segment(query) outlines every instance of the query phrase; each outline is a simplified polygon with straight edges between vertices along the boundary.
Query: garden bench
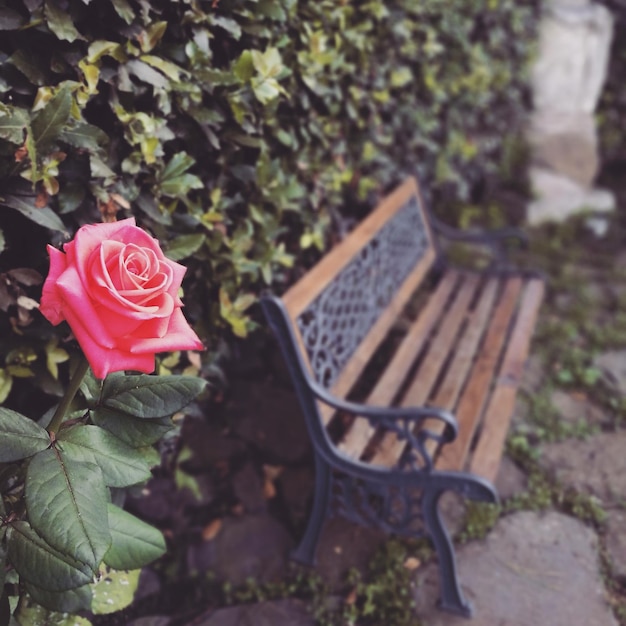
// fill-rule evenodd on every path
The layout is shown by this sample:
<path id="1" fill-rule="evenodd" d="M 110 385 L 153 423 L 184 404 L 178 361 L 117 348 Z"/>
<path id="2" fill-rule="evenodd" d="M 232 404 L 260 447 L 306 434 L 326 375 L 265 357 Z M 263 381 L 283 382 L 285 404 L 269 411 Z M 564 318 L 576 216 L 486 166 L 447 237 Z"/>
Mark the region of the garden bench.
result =
<path id="1" fill-rule="evenodd" d="M 317 542 L 326 516 L 334 509 L 355 522 L 375 525 L 392 534 L 430 537 L 438 556 L 441 594 L 440 607 L 470 617 L 471 609 L 458 584 L 453 546 L 436 506 L 441 495 L 449 489 L 477 501 L 498 502 L 492 483 L 497 473 L 518 388 L 544 291 L 544 281 L 539 274 L 510 267 L 504 258 L 505 240 L 520 234 L 511 228 L 487 234 L 454 230 L 434 220 L 424 208 L 416 179 L 409 178 L 387 197 L 351 233 L 280 298 L 267 292 L 261 299 L 264 314 L 279 343 L 303 411 L 314 450 L 316 481 L 312 509 L 303 538 L 291 557 L 313 566 Z M 472 270 L 451 266 L 440 245 L 445 239 L 489 246 L 495 253 L 487 270 Z M 413 316 L 405 312 L 406 307 L 420 310 Z M 405 326 L 403 337 L 399 337 L 398 326 Z"/>

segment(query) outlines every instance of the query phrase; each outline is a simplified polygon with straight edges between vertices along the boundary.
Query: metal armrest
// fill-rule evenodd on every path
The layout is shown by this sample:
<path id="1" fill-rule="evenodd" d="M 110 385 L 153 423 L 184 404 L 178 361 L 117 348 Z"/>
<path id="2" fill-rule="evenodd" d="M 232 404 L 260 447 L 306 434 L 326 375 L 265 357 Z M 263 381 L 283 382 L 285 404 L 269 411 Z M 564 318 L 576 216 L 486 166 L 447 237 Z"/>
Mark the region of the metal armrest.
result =
<path id="1" fill-rule="evenodd" d="M 490 248 L 496 260 L 500 262 L 506 262 L 506 250 L 504 243 L 508 240 L 517 240 L 523 249 L 527 249 L 529 244 L 529 240 L 526 233 L 516 228 L 508 228 L 489 230 L 463 230 L 451 227 L 440 221 L 431 214 L 430 218 L 433 229 L 440 237 L 453 241 L 462 242 L 480 245 Z"/>
<path id="2" fill-rule="evenodd" d="M 314 395 L 320 400 L 336 409 L 367 418 L 371 422 L 383 424 L 384 422 L 403 421 L 410 421 L 418 424 L 432 418 L 442 421 L 446 426 L 442 436 L 436 434 L 426 430 L 424 432 L 427 437 L 443 442 L 449 442 L 456 438 L 458 431 L 458 426 L 455 416 L 449 411 L 436 407 L 386 407 L 367 405 L 344 400 L 336 397 L 316 382 L 309 378 L 308 385 Z"/>

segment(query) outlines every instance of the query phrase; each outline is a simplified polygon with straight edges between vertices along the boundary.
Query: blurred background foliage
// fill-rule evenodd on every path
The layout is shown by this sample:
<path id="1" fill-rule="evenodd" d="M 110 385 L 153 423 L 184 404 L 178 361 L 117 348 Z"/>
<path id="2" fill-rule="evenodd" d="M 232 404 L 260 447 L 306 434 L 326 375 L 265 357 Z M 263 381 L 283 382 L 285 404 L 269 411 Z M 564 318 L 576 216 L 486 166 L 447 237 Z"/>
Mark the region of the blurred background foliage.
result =
<path id="1" fill-rule="evenodd" d="M 611 10 L 614 20 L 613 38 L 606 79 L 597 110 L 598 128 L 600 145 L 599 149 L 602 156 L 602 169 L 600 173 L 600 184 L 609 187 L 618 197 L 618 206 L 622 206 L 626 196 L 626 186 L 624 182 L 624 173 L 626 166 L 626 112 L 626 92 L 623 78 L 626 74 L 626 2 L 622 0 L 605 0 L 601 3 Z"/>
<path id="2" fill-rule="evenodd" d="M 535 39 L 537 3 L 531 0 L 191 0 L 6 0 L 0 6 L 0 401 L 16 404 L 32 400 L 35 387 L 45 394 L 60 394 L 59 367 L 71 354 L 67 328 L 51 329 L 36 311 L 43 276 L 47 273 L 46 243 L 62 244 L 84 223 L 135 216 L 140 225 L 159 238 L 168 255 L 189 267 L 184 285 L 186 314 L 208 347 L 199 372 L 211 377 L 215 360 L 255 328 L 253 305 L 260 290 L 268 286 L 280 291 L 371 208 L 379 196 L 408 174 L 418 174 L 434 210 L 449 223 L 467 221 L 494 191 L 520 188 L 518 125 L 528 107 L 526 74 Z M 175 356 L 161 363 L 161 368 L 195 365 Z"/>

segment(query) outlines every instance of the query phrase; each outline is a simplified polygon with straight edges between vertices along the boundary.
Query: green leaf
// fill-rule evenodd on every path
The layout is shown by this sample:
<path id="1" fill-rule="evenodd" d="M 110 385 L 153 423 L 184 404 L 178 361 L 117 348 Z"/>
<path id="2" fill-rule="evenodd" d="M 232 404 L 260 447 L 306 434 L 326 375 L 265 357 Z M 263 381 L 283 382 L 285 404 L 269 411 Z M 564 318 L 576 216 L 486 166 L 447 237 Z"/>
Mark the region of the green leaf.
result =
<path id="1" fill-rule="evenodd" d="M 5 463 L 15 461 L 29 457 L 48 448 L 50 444 L 50 437 L 46 430 L 28 417 L 6 408 L 0 408 L 0 462 Z"/>
<path id="2" fill-rule="evenodd" d="M 34 596 L 22 594 L 17 608 L 15 612 L 15 620 L 10 622 L 9 626 L 52 626 L 92 626 L 92 622 L 83 617 L 65 612 L 57 612 L 46 608 L 35 601 Z M 70 590 L 63 592 L 47 592 L 42 589 L 40 593 L 62 596 L 74 596 L 76 590 Z M 26 586 L 30 593 L 33 588 L 29 583 Z"/>
<path id="3" fill-rule="evenodd" d="M 46 0 L 45 5 L 45 14 L 48 26 L 53 33 L 61 40 L 72 42 L 78 39 L 84 39 L 77 30 L 71 18 L 69 11 L 63 10 L 52 0 Z"/>
<path id="4" fill-rule="evenodd" d="M 136 484 L 144 481 L 151 477 L 150 469 L 142 455 L 105 430 L 97 426 L 87 425 L 79 425 L 68 429 L 64 429 L 59 432 L 57 439 L 57 447 L 64 456 L 74 461 L 95 463 L 102 471 L 104 481 L 107 486 L 114 487 L 124 487 Z"/>
<path id="5" fill-rule="evenodd" d="M 176 82 L 180 81 L 181 74 L 185 75 L 189 74 L 184 69 L 169 61 L 157 56 L 151 55 L 142 55 L 139 59 L 160 71 L 172 81 Z"/>
<path id="6" fill-rule="evenodd" d="M 131 24 L 135 16 L 134 12 L 130 4 L 125 0 L 111 0 L 115 10 L 118 14 L 127 24 Z"/>
<path id="7" fill-rule="evenodd" d="M 156 87 L 167 88 L 169 84 L 168 79 L 161 73 L 154 69 L 146 63 L 137 59 L 132 59 L 125 64 L 128 71 L 140 80 Z"/>
<path id="8" fill-rule="evenodd" d="M 210 18 L 211 23 L 216 25 L 227 31 L 235 40 L 240 40 L 242 32 L 239 23 L 233 19 L 217 15 L 215 15 Z"/>
<path id="9" fill-rule="evenodd" d="M 29 122 L 28 114 L 23 109 L 15 108 L 10 108 L 8 113 L 0 116 L 0 138 L 4 139 L 14 144 L 21 145 L 24 141 L 24 132 Z"/>
<path id="10" fill-rule="evenodd" d="M 205 388 L 207 382 L 202 379 L 190 376 L 166 376 L 132 375 L 130 376 L 110 376 L 105 379 L 101 399 L 101 405 L 105 408 L 139 418 L 158 418 L 171 416 L 185 407 Z"/>
<path id="11" fill-rule="evenodd" d="M 160 179 L 160 189 L 163 194 L 172 197 L 179 198 L 183 198 L 188 194 L 191 189 L 199 189 L 203 187 L 203 184 L 199 177 L 185 172 L 196 163 L 194 158 L 184 152 L 179 152 L 172 157 L 162 172 Z"/>
<path id="12" fill-rule="evenodd" d="M 123 609 L 132 604 L 139 582 L 140 570 L 126 571 L 117 571 L 103 568 L 105 570 L 97 582 L 92 585 L 93 597 L 91 609 L 94 614 L 99 615 L 114 613 Z"/>
<path id="13" fill-rule="evenodd" d="M 191 167 L 195 164 L 196 160 L 187 153 L 185 152 L 179 152 L 173 155 L 163 170 L 160 179 L 162 182 L 172 178 L 176 178 L 187 171 Z"/>
<path id="14" fill-rule="evenodd" d="M 246 82 L 250 80 L 254 74 L 254 66 L 252 58 L 252 52 L 249 50 L 244 50 L 233 66 L 234 73 L 242 82 Z"/>
<path id="15" fill-rule="evenodd" d="M 32 202 L 28 202 L 21 197 L 10 195 L 0 198 L 0 204 L 18 211 L 27 218 L 41 226 L 56 231 L 66 233 L 67 229 L 57 214 L 48 207 L 38 208 L 34 206 L 35 197 L 32 196 Z M 30 198 L 31 196 L 24 196 Z"/>
<path id="16" fill-rule="evenodd" d="M 51 449 L 41 452 L 33 457 L 28 466 L 25 484 L 25 501 L 29 518 L 33 528 L 51 545 L 63 554 L 69 555 L 90 566 L 95 573 L 112 540 L 106 521 L 106 509 L 108 496 L 100 468 L 94 464 L 62 458 L 56 450 Z"/>
<path id="17" fill-rule="evenodd" d="M 51 591 L 62 591 L 80 587 L 92 581 L 93 572 L 89 566 L 57 551 L 35 532 L 27 522 L 13 522 L 9 528 L 8 533 L 8 556 L 11 563 L 24 580 L 43 589 Z"/>
<path id="18" fill-rule="evenodd" d="M 263 53 L 258 50 L 252 50 L 251 53 L 252 60 L 255 70 L 264 78 L 275 78 L 281 73 L 284 68 L 280 54 L 277 48 L 273 47 L 270 47 Z"/>
<path id="19" fill-rule="evenodd" d="M 109 522 L 112 538 L 111 547 L 104 557 L 104 562 L 115 569 L 137 569 L 149 564 L 164 554 L 167 549 L 163 535 L 159 530 L 144 522 L 120 508 L 110 504 L 108 506 Z"/>
<path id="20" fill-rule="evenodd" d="M 49 610 L 64 613 L 76 613 L 82 610 L 88 610 L 91 608 L 92 596 L 92 591 L 89 584 L 80 587 L 59 592 L 42 589 L 30 583 L 26 583 L 25 587 L 33 601 Z"/>
<path id="21" fill-rule="evenodd" d="M 103 408 L 99 408 L 89 412 L 95 424 L 105 429 L 130 446 L 136 448 L 150 445 L 156 442 L 175 427 L 170 417 L 155 419 L 141 419 Z"/>
<path id="22" fill-rule="evenodd" d="M 85 123 L 81 123 L 71 128 L 64 129 L 60 134 L 59 139 L 74 147 L 85 149 L 92 151 L 97 151 L 108 142 L 108 137 L 101 129 L 93 125 Z"/>
<path id="23" fill-rule="evenodd" d="M 68 86 L 64 86 L 51 98 L 43 109 L 37 113 L 32 122 L 31 127 L 37 150 L 42 150 L 51 143 L 58 138 L 60 134 L 70 117 L 72 100 L 70 90 Z"/>
<path id="24" fill-rule="evenodd" d="M 200 249 L 206 239 L 205 234 L 191 234 L 187 235 L 182 235 L 168 242 L 167 248 L 165 252 L 167 257 L 172 260 L 177 261 L 191 256 Z"/>

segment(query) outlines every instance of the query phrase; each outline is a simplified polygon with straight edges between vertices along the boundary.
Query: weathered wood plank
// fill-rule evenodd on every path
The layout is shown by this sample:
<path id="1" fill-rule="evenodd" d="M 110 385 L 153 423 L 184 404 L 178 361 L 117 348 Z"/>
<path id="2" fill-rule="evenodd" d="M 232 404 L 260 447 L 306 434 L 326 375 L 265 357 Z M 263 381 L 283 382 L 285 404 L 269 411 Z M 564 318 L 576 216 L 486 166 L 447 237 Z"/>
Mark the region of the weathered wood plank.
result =
<path id="1" fill-rule="evenodd" d="M 430 404 L 448 410 L 453 409 L 469 373 L 479 347 L 479 343 L 485 332 L 492 312 L 500 281 L 496 278 L 489 278 L 486 284 L 475 309 L 470 316 L 466 328 L 447 370 L 439 388 L 432 398 Z M 432 419 L 425 422 L 423 427 L 435 434 L 442 434 L 445 427 L 441 421 Z M 432 457 L 435 453 L 438 443 L 431 438 L 426 444 L 426 450 Z"/>
<path id="2" fill-rule="evenodd" d="M 401 406 L 423 406 L 427 400 L 452 347 L 456 341 L 460 329 L 469 312 L 469 308 L 479 286 L 479 276 L 470 273 L 465 279 L 428 349 L 425 356 L 401 402 Z M 399 441 L 395 433 L 389 432 L 382 438 L 377 451 L 371 460 L 373 464 L 388 466 L 394 465 L 400 456 L 404 447 L 404 442 Z"/>
<path id="3" fill-rule="evenodd" d="M 543 299 L 545 288 L 543 281 L 539 279 L 531 279 L 525 287 L 516 322 L 502 362 L 496 384 L 485 414 L 479 439 L 470 463 L 470 471 L 491 481 L 495 480 L 514 407 L 516 393 L 522 378 L 524 365 L 527 358 L 531 337 L 535 327 L 540 305 Z"/>
<path id="4" fill-rule="evenodd" d="M 459 427 L 459 432 L 455 441 L 444 446 L 437 460 L 436 467 L 442 470 L 461 470 L 464 466 L 471 441 L 487 400 L 498 362 L 500 358 L 517 305 L 522 286 L 522 280 L 519 276 L 507 280 L 497 306 L 479 355 L 472 369 L 472 373 L 462 394 L 455 412 Z"/>

